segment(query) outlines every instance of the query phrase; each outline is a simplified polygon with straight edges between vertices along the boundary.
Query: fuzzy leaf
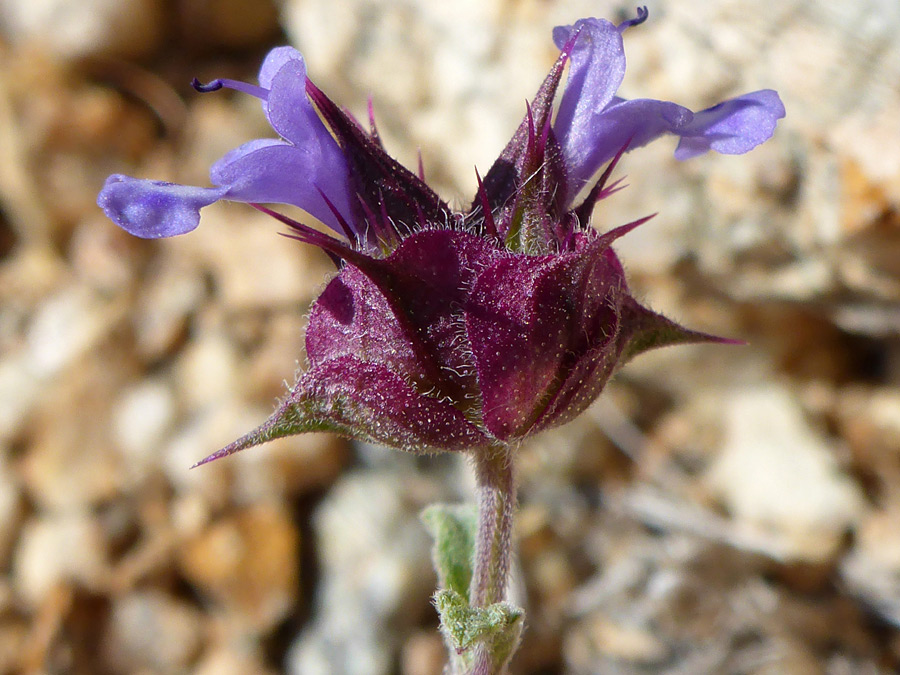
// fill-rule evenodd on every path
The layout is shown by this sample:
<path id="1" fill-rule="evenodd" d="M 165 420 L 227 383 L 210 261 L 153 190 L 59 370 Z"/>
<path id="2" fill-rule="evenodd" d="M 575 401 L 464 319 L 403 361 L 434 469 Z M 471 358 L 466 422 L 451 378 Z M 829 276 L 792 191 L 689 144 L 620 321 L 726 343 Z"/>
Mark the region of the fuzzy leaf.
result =
<path id="1" fill-rule="evenodd" d="M 477 514 L 473 505 L 456 505 L 434 504 L 422 511 L 421 517 L 434 541 L 432 553 L 434 565 L 442 588 L 452 590 L 468 602 L 469 592 L 473 571 Z"/>
<path id="2" fill-rule="evenodd" d="M 497 603 L 484 607 L 471 607 L 463 596 L 446 588 L 435 595 L 435 603 L 441 619 L 441 628 L 453 647 L 458 651 L 468 650 L 478 643 L 498 644 L 502 646 L 517 642 L 524 620 L 523 610 L 508 603 Z"/>

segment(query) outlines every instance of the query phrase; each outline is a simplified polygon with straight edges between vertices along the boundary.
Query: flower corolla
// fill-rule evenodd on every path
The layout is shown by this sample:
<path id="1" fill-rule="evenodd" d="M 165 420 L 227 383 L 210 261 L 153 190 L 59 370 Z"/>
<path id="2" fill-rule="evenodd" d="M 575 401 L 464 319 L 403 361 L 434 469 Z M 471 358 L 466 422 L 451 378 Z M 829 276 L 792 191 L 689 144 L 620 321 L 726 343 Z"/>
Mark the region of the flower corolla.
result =
<path id="1" fill-rule="evenodd" d="M 383 148 L 370 113 L 368 129 L 349 116 L 308 79 L 302 55 L 290 47 L 275 48 L 263 62 L 258 86 L 224 79 L 196 87 L 205 92 L 228 87 L 258 97 L 279 139 L 254 140 L 230 152 L 210 169 L 213 187 L 192 187 L 115 175 L 109 178 L 97 202 L 115 223 L 138 237 L 157 238 L 182 234 L 198 227 L 200 209 L 218 200 L 246 201 L 288 225 L 291 237 L 323 248 L 340 270 L 312 306 L 306 336 L 308 367 L 266 423 L 205 460 L 217 458 L 281 436 L 316 430 L 327 430 L 413 452 L 475 451 L 513 442 L 570 420 L 589 406 L 618 367 L 643 350 L 679 343 L 724 340 L 684 328 L 642 306 L 631 296 L 612 242 L 649 219 L 645 217 L 601 234 L 589 225 L 595 203 L 620 188 L 608 178 L 621 155 L 668 133 L 679 137 L 675 158 L 686 159 L 711 150 L 728 154 L 744 153 L 770 137 L 785 111 L 777 94 L 769 89 L 746 94 L 696 113 L 675 103 L 647 99 L 625 100 L 615 95 L 626 71 L 622 32 L 647 18 L 643 8 L 637 18 L 619 25 L 592 17 L 553 32 L 560 54 L 512 138 L 482 180 L 469 209 L 454 211 L 417 175 L 396 162 Z M 332 229 L 325 233 L 260 205 L 275 203 L 297 206 Z M 556 97 L 567 63 L 570 71 L 560 97 Z"/>

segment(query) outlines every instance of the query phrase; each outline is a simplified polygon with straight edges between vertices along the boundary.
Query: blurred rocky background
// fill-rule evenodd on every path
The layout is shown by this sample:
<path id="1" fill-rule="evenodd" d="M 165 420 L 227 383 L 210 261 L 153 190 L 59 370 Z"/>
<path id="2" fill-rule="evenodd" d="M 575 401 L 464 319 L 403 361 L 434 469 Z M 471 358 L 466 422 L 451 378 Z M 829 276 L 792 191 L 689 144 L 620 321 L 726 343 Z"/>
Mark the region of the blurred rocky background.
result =
<path id="1" fill-rule="evenodd" d="M 446 198 L 462 205 L 509 136 L 555 56 L 550 29 L 589 14 L 622 20 L 634 7 L 595 0 L 0 0 L 0 673 L 114 673 L 438 675 L 442 668 L 427 537 L 416 515 L 429 502 L 470 497 L 468 467 L 456 457 L 416 458 L 314 434 L 278 442 L 193 471 L 187 467 L 264 419 L 302 362 L 304 314 L 330 272 L 319 252 L 278 237 L 279 225 L 242 205 L 210 208 L 196 233 L 170 241 L 136 241 L 105 220 L 93 200 L 111 171 L 206 185 L 209 164 L 241 141 L 271 134 L 255 100 L 228 92 L 199 96 L 188 87 L 192 77 L 253 79 L 268 48 L 288 42 L 303 50 L 316 83 L 358 114 L 372 94 L 382 136 L 399 159 L 412 165 L 420 148 L 428 177 Z M 748 340 L 745 347 L 682 347 L 649 354 L 628 366 L 582 419 L 521 449 L 516 595 L 528 611 L 528 628 L 513 674 L 593 673 L 877 674 L 900 669 L 900 103 L 900 5 L 894 0 L 830 0 L 649 2 L 650 22 L 627 33 L 629 68 L 622 94 L 674 100 L 699 110 L 730 95 L 765 87 L 779 89 L 789 111 L 772 141 L 743 157 L 707 156 L 678 165 L 666 140 L 626 157 L 620 168 L 631 187 L 600 205 L 594 222 L 601 230 L 659 210 L 661 215 L 620 243 L 633 285 L 650 305 L 691 326 Z"/>

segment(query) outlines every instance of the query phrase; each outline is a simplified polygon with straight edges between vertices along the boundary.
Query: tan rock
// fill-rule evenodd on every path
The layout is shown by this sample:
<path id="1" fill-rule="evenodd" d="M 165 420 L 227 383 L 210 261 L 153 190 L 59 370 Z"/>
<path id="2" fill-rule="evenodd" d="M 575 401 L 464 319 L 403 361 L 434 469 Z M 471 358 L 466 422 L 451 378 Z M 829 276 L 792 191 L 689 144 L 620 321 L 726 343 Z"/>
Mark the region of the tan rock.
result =
<path id="1" fill-rule="evenodd" d="M 158 672 L 177 672 L 188 666 L 200 647 L 202 625 L 200 612 L 184 602 L 170 597 L 157 590 L 150 590 L 132 593 L 117 600 L 114 604 L 104 647 L 109 664 L 120 672 L 140 668 L 154 669 Z"/>
<path id="2" fill-rule="evenodd" d="M 35 607 L 59 584 L 76 584 L 95 591 L 101 591 L 108 574 L 106 543 L 102 528 L 88 513 L 76 511 L 57 515 L 34 516 L 25 523 L 14 552 L 13 564 L 15 591 L 27 606 Z"/>
<path id="3" fill-rule="evenodd" d="M 270 629 L 290 611 L 298 597 L 299 553 L 299 534 L 288 512 L 280 505 L 261 503 L 225 517 L 194 539 L 185 543 L 179 554 L 179 563 L 186 578 L 212 599 L 247 630 L 258 631 Z"/>
<path id="4" fill-rule="evenodd" d="M 93 0 L 73 4 L 63 0 L 11 0 L 0 5 L 0 25 L 6 37 L 20 43 L 27 41 L 38 43 L 65 58 L 75 58 L 91 54 L 112 54 L 134 56 L 147 53 L 156 46 L 162 27 L 162 6 L 154 0 Z"/>
<path id="5" fill-rule="evenodd" d="M 782 546 L 785 558 L 815 561 L 828 560 L 835 554 L 845 532 L 859 522 L 864 506 L 861 490 L 837 465 L 826 441 L 810 428 L 795 400 L 785 388 L 773 386 L 734 392 L 726 406 L 726 436 L 722 450 L 707 474 L 707 485 L 729 510 L 737 526 L 770 538 Z"/>

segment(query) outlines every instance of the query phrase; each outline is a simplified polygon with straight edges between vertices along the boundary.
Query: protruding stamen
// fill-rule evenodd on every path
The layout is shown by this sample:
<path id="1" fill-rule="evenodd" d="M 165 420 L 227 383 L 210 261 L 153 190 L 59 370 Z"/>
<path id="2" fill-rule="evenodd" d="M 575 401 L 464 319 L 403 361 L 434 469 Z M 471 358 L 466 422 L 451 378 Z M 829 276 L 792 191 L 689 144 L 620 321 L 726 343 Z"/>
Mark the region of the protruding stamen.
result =
<path id="1" fill-rule="evenodd" d="M 201 93 L 207 93 L 217 91 L 223 88 L 231 89 L 254 96 L 262 100 L 268 99 L 269 90 L 259 86 L 235 80 L 220 78 L 213 80 L 206 84 L 202 84 L 196 77 L 191 82 L 192 87 L 197 91 Z"/>
<path id="2" fill-rule="evenodd" d="M 649 13 L 647 6 L 641 6 L 637 8 L 637 15 L 635 18 L 624 21 L 617 26 L 620 33 L 631 27 L 639 25 L 647 20 Z"/>
<path id="3" fill-rule="evenodd" d="M 195 77 L 191 80 L 191 85 L 198 93 L 208 93 L 220 90 L 223 86 L 222 81 L 217 79 L 205 84 L 201 83 L 199 79 Z"/>

